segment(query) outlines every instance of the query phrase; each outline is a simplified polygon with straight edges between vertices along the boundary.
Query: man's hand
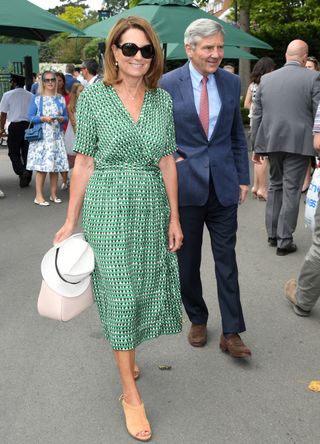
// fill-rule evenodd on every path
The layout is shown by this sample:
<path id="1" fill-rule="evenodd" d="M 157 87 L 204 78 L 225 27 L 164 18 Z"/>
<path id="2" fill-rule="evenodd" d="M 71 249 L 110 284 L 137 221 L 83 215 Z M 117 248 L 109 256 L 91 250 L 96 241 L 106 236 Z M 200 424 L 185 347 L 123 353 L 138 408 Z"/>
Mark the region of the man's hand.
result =
<path id="1" fill-rule="evenodd" d="M 240 189 L 239 202 L 240 205 L 244 202 L 247 196 L 249 188 L 248 185 L 240 185 Z"/>

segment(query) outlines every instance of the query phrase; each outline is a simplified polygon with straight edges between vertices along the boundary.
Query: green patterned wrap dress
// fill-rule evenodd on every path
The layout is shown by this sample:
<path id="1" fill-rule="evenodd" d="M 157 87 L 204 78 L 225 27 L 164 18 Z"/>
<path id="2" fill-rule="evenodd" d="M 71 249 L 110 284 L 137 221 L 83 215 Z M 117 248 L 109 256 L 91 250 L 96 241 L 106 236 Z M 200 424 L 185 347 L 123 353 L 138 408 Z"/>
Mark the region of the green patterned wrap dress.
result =
<path id="1" fill-rule="evenodd" d="M 170 213 L 166 191 L 158 164 L 162 157 L 173 153 L 176 149 L 171 98 L 163 89 L 146 91 L 138 122 L 134 121 L 112 86 L 105 86 L 103 82 L 97 82 L 81 93 L 77 107 L 77 131 L 74 151 L 94 157 L 95 169 L 88 183 L 84 200 L 82 216 L 84 233 L 95 254 L 96 265 L 93 274 L 93 288 L 105 336 L 114 350 L 132 350 L 143 341 L 165 334 L 173 334 L 181 331 L 182 321 L 180 286 L 176 254 L 168 251 L 168 226 Z"/>

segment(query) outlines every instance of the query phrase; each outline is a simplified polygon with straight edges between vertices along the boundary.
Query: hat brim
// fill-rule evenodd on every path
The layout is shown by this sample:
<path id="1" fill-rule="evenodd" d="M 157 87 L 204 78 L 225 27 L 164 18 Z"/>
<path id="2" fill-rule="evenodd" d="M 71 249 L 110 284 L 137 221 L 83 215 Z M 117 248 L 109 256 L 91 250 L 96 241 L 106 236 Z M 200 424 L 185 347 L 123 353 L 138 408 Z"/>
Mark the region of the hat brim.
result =
<path id="1" fill-rule="evenodd" d="M 56 252 L 57 246 L 54 246 L 45 254 L 42 260 L 41 265 L 41 270 L 42 276 L 44 280 L 47 284 L 49 288 L 61 295 L 67 297 L 76 297 L 83 293 L 87 288 L 90 281 L 90 275 L 86 277 L 79 282 L 74 284 L 65 282 L 61 279 L 56 270 L 55 263 Z"/>

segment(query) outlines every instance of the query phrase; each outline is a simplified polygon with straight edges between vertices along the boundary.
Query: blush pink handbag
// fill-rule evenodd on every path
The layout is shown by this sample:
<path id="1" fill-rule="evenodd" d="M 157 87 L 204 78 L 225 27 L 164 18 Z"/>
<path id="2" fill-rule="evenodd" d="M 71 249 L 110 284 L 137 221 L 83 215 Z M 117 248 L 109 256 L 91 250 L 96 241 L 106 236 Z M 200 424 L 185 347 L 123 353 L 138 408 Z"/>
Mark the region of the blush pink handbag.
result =
<path id="1" fill-rule="evenodd" d="M 86 242 L 82 233 L 77 233 L 51 248 L 45 255 L 42 260 L 41 267 L 41 271 L 43 279 L 37 305 L 39 314 L 45 317 L 61 321 L 67 321 L 74 318 L 91 306 L 94 302 L 91 281 L 91 274 L 94 268 L 94 256 L 93 251 L 89 244 Z"/>
<path id="2" fill-rule="evenodd" d="M 37 305 L 39 315 L 52 319 L 62 321 L 68 321 L 78 316 L 85 310 L 91 306 L 94 302 L 92 291 L 91 281 L 90 281 L 86 290 L 78 296 L 70 297 L 64 296 L 59 294 L 50 288 L 49 287 L 44 280 L 42 282 Z"/>

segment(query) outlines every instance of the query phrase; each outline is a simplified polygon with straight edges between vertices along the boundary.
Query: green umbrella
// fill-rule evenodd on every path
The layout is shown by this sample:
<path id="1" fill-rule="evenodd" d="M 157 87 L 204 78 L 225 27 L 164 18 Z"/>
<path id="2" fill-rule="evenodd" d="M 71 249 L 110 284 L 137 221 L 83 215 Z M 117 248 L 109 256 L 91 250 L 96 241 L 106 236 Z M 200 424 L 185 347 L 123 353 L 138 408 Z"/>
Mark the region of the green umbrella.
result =
<path id="1" fill-rule="evenodd" d="M 162 43 L 182 43 L 184 40 L 184 34 L 185 30 L 190 23 L 196 19 L 205 18 L 211 19 L 221 24 L 225 31 L 225 45 L 272 49 L 271 46 L 259 39 L 232 26 L 205 12 L 196 6 L 192 5 L 192 0 L 143 0 L 139 5 L 133 8 L 125 10 L 118 14 L 88 27 L 84 29 L 85 36 L 90 37 L 94 37 L 105 38 L 113 25 L 120 19 L 133 15 L 142 17 L 149 21 L 157 33 Z"/>
<path id="2" fill-rule="evenodd" d="M 74 26 L 33 4 L 25 0 L 2 0 L 0 10 L 0 35 L 2 35 L 33 40 L 44 41 L 50 36 L 55 33 L 63 32 L 70 33 L 74 33 L 77 35 L 83 34 L 83 32 Z"/>
<path id="3" fill-rule="evenodd" d="M 229 59 L 245 59 L 256 60 L 257 57 L 250 53 L 233 46 L 225 46 L 224 51 L 224 58 Z M 167 51 L 167 60 L 173 60 L 188 59 L 185 51 L 184 45 L 180 44 L 168 44 Z"/>

